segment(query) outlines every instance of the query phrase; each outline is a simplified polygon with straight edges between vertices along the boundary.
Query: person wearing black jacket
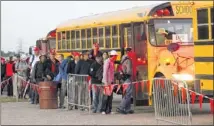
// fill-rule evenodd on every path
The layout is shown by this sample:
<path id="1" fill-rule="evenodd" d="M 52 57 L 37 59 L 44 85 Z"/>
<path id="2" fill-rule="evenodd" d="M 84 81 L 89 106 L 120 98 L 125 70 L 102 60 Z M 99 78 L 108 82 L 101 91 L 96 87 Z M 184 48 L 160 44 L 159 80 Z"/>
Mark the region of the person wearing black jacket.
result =
<path id="1" fill-rule="evenodd" d="M 85 75 L 89 75 L 90 69 L 90 67 L 93 62 L 93 60 L 90 60 L 89 57 L 87 50 L 86 52 L 83 52 L 83 59 L 78 61 L 78 62 L 75 68 L 75 74 Z M 84 96 L 86 96 L 85 93 L 88 93 L 86 89 L 85 88 L 84 84 L 88 83 L 86 82 L 81 82 L 79 85 L 78 89 L 79 95 L 77 96 L 80 96 L 80 104 L 86 104 L 85 101 L 86 101 Z"/>
<path id="2" fill-rule="evenodd" d="M 88 54 L 87 50 L 86 52 L 83 52 L 83 59 L 79 60 L 75 68 L 75 74 L 85 75 L 89 75 L 90 67 L 90 66 L 93 62 L 93 60 L 90 60 Z"/>
<path id="3" fill-rule="evenodd" d="M 80 58 L 80 54 L 76 52 L 72 54 L 74 56 L 74 60 L 73 60 L 69 62 L 68 61 L 67 68 L 67 73 L 70 74 L 74 74 L 75 73 L 75 69 L 76 65 L 78 62 Z"/>
<path id="4" fill-rule="evenodd" d="M 48 64 L 46 55 L 41 55 L 40 57 L 40 61 L 37 62 L 34 66 L 32 73 L 32 78 L 34 83 L 38 84 L 40 82 L 44 81 L 48 81 L 53 80 L 54 76 L 54 75 L 51 71 L 51 67 L 49 63 Z M 37 104 L 38 102 L 38 93 L 36 91 L 32 91 L 32 96 L 31 103 L 33 104 Z"/>
<path id="5" fill-rule="evenodd" d="M 102 112 L 101 108 L 102 110 L 102 103 L 103 93 L 103 89 L 101 89 L 102 87 L 97 88 L 97 86 L 98 86 L 102 85 L 102 81 L 103 69 L 103 59 L 101 54 L 97 54 L 95 60 L 97 60 L 93 63 L 92 64 L 90 68 L 91 83 L 95 85 L 98 85 L 96 86 L 92 86 L 93 100 L 92 105 L 93 107 L 92 112 L 95 113 L 100 113 Z"/>

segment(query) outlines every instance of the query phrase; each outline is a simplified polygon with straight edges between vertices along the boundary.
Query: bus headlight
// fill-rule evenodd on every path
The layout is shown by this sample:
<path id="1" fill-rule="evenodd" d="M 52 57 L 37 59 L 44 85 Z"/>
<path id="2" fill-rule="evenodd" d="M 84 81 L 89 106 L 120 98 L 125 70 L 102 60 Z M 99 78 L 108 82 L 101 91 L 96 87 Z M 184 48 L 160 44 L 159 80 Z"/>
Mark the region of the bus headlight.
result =
<path id="1" fill-rule="evenodd" d="M 189 81 L 193 81 L 194 79 L 194 77 L 192 75 L 188 74 L 172 74 L 172 77 L 177 80 Z"/>

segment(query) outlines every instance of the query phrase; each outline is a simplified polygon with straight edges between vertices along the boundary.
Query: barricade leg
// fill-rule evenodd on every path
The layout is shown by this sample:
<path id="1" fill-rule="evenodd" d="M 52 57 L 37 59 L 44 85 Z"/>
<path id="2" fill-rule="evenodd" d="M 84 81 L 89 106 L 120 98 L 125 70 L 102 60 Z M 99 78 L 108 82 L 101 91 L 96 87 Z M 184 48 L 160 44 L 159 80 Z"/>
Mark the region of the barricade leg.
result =
<path id="1" fill-rule="evenodd" d="M 62 79 L 61 89 L 60 98 L 60 107 L 63 107 L 64 105 L 65 96 L 66 92 L 67 86 L 66 80 Z"/>
<path id="2" fill-rule="evenodd" d="M 81 105 L 81 102 L 82 98 L 81 100 L 82 96 L 81 98 L 82 94 L 81 95 L 82 91 L 82 84 L 78 82 L 78 93 L 77 91 L 78 95 L 78 105 Z M 81 109 L 83 107 L 78 106 L 78 109 Z"/>

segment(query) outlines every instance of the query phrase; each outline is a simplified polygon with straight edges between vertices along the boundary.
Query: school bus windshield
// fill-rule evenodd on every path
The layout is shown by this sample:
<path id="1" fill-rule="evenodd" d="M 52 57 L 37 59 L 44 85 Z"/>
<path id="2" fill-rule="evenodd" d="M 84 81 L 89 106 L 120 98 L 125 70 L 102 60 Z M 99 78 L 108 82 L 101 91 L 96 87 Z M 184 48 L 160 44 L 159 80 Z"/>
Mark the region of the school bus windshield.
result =
<path id="1" fill-rule="evenodd" d="M 152 25 L 150 25 L 150 41 L 152 45 L 157 46 L 165 46 L 169 44 L 170 43 L 178 43 L 182 45 L 189 45 L 193 44 L 192 24 L 192 19 L 155 19 L 152 21 Z"/>

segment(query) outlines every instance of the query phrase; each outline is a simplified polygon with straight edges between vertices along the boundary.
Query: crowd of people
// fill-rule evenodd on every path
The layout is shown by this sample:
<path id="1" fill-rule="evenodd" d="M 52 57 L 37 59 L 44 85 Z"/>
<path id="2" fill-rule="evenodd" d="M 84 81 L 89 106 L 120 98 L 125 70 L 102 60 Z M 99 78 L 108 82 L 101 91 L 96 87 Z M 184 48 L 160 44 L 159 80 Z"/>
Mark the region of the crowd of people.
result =
<path id="1" fill-rule="evenodd" d="M 115 83 L 115 80 L 120 80 L 121 83 L 130 83 L 134 80 L 132 79 L 133 73 L 133 66 L 132 57 L 133 53 L 131 48 L 126 48 L 126 54 L 122 56 L 122 58 L 118 66 L 117 72 L 115 72 L 115 64 L 118 54 L 115 50 L 108 52 L 102 52 L 99 50 L 99 46 L 96 42 L 91 51 L 83 51 L 81 54 L 77 52 L 71 52 L 71 55 L 66 58 L 65 59 L 63 54 L 56 55 L 54 51 L 51 51 L 49 55 L 40 54 L 38 47 L 34 48 L 34 54 L 28 60 L 24 57 L 17 56 L 17 61 L 13 63 L 13 58 L 11 57 L 8 63 L 1 62 L 2 71 L 1 74 L 1 78 L 7 79 L 15 75 L 21 77 L 25 80 L 37 84 L 43 81 L 54 81 L 59 82 L 58 86 L 59 92 L 59 108 L 65 108 L 64 104 L 64 100 L 66 95 L 67 89 L 67 80 L 68 74 L 72 74 L 89 75 L 91 78 L 91 84 L 99 86 L 105 86 L 110 85 Z M 103 89 L 101 88 L 94 89 L 93 86 L 91 91 L 92 107 L 92 113 L 112 114 L 112 107 L 113 93 L 109 94 L 103 94 Z M 130 114 L 135 112 L 131 108 L 131 101 L 133 86 L 131 83 L 126 90 L 121 102 L 119 106 L 116 111 L 122 114 Z M 22 97 L 22 91 L 20 88 L 20 83 L 22 82 L 17 81 L 17 87 L 15 87 L 11 79 L 7 86 L 7 90 L 8 96 L 13 96 L 15 91 L 18 87 L 19 97 Z M 39 104 L 39 95 L 36 91 L 29 88 L 27 92 L 28 92 L 29 100 L 31 104 Z M 1 92 L 3 91 L 4 87 L 3 87 Z"/>

